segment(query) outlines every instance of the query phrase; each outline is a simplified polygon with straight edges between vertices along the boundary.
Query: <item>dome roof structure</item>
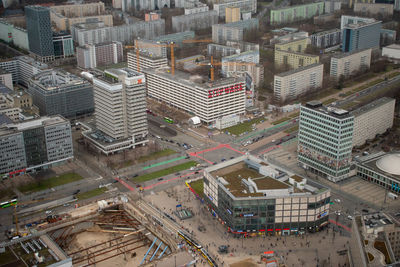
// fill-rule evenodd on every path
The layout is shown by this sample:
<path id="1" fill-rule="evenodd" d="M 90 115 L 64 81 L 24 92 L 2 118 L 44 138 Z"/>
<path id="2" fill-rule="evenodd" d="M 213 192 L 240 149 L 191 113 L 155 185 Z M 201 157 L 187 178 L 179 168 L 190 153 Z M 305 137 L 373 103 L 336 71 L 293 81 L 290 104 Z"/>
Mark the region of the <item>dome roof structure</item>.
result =
<path id="1" fill-rule="evenodd" d="M 376 166 L 381 170 L 385 172 L 389 173 L 393 175 L 400 175 L 400 153 L 396 153 L 394 154 L 389 154 L 383 157 L 376 162 Z"/>

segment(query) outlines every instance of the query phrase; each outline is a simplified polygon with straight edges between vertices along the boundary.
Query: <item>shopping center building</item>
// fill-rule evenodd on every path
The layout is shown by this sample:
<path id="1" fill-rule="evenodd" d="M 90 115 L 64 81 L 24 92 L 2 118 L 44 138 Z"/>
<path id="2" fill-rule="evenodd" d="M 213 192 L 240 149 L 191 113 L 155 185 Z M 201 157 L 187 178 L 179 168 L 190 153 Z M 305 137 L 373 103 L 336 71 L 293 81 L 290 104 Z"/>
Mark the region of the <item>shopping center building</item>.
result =
<path id="1" fill-rule="evenodd" d="M 204 170 L 204 198 L 212 214 L 223 224 L 227 227 L 228 232 L 235 234 L 256 235 L 282 235 L 301 234 L 318 231 L 328 223 L 330 199 L 330 189 L 307 179 L 294 174 L 280 167 L 279 168 L 250 155 L 243 156 L 212 166 Z"/>

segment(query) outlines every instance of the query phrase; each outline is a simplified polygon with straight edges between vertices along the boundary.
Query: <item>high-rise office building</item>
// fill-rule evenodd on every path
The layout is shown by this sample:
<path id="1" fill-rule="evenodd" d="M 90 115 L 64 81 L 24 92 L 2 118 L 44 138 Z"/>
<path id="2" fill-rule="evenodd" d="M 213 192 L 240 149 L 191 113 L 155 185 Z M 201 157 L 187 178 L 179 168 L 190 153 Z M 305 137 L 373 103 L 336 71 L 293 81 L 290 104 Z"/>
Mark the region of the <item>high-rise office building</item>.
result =
<path id="1" fill-rule="evenodd" d="M 128 68 L 123 68 L 119 69 L 109 69 L 105 71 L 103 75 L 93 78 L 94 88 L 95 114 L 97 132 L 84 136 L 100 151 L 105 154 L 115 153 L 115 152 L 129 148 L 134 148 L 138 146 L 145 145 L 148 141 L 148 132 L 146 108 L 146 79 L 144 74 L 132 70 Z"/>
<path id="2" fill-rule="evenodd" d="M 322 176 L 335 183 L 348 177 L 350 167 L 354 121 L 354 117 L 348 111 L 336 108 L 323 106 L 321 102 L 317 101 L 310 101 L 305 106 L 301 106 L 300 111 L 300 115 L 298 141 L 298 159 L 300 166 L 312 172 Z"/>
<path id="3" fill-rule="evenodd" d="M 8 176 L 12 176 L 18 174 L 48 168 L 52 165 L 62 163 L 69 159 L 73 159 L 73 150 L 71 129 L 70 122 L 60 116 L 54 116 L 52 117 L 41 117 L 40 119 L 32 120 L 20 123 L 16 123 L 6 124 L 0 127 L 0 174 Z"/>
<path id="4" fill-rule="evenodd" d="M 54 56 L 53 35 L 51 27 L 50 15 L 50 11 L 47 7 L 37 6 L 26 6 L 25 9 L 27 30 L 28 32 L 29 48 L 30 52 L 34 54 L 37 59 L 43 62 L 54 60 Z"/>
<path id="5" fill-rule="evenodd" d="M 372 48 L 379 48 L 380 43 L 380 39 L 381 21 L 376 21 L 372 22 L 360 22 L 356 24 L 348 24 L 343 26 L 342 49 L 343 52 L 350 52 L 361 49 Z"/>

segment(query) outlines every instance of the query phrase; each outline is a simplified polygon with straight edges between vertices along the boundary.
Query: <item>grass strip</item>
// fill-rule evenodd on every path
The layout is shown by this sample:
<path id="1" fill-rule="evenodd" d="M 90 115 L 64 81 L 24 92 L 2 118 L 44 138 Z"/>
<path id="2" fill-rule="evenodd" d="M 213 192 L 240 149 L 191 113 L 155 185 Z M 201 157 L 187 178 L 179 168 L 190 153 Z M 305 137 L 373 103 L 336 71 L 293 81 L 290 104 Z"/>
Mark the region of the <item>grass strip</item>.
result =
<path id="1" fill-rule="evenodd" d="M 265 120 L 264 116 L 259 118 L 256 118 L 249 121 L 248 121 L 223 129 L 224 132 L 229 132 L 229 133 L 237 136 L 243 133 L 252 131 L 252 125 L 254 124 L 258 124 Z"/>
<path id="2" fill-rule="evenodd" d="M 204 184 L 203 179 L 198 180 L 194 181 L 189 184 L 192 189 L 201 197 L 203 197 L 204 193 Z"/>
<path id="3" fill-rule="evenodd" d="M 96 188 L 96 189 L 81 193 L 78 193 L 76 196 L 77 199 L 80 200 L 88 199 L 102 194 L 106 191 L 107 191 L 107 188 L 105 187 L 101 187 L 103 188 Z"/>
<path id="4" fill-rule="evenodd" d="M 178 165 L 172 166 L 168 168 L 154 172 L 145 174 L 137 177 L 133 178 L 133 181 L 138 182 L 143 182 L 171 174 L 177 172 L 185 170 L 195 166 L 198 164 L 196 161 L 190 161 Z"/>
<path id="5" fill-rule="evenodd" d="M 18 187 L 18 190 L 23 193 L 30 192 L 35 192 L 40 191 L 54 187 L 66 184 L 77 181 L 83 179 L 83 177 L 76 173 L 66 173 L 61 175 L 47 179 L 33 182 L 28 184 L 24 185 Z"/>

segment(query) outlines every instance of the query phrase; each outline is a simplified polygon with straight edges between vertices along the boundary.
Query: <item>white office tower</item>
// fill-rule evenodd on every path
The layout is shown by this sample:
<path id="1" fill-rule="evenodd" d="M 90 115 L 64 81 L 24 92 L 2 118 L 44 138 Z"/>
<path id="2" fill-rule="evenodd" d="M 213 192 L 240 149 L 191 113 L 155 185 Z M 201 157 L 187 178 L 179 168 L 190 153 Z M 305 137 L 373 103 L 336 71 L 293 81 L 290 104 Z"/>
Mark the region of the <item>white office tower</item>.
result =
<path id="1" fill-rule="evenodd" d="M 148 134 L 148 129 L 146 113 L 146 80 L 144 74 L 132 70 L 127 68 L 111 69 L 105 70 L 104 75 L 93 79 L 94 87 L 95 114 L 96 122 L 96 128 L 102 132 L 103 136 L 103 141 L 110 143 L 118 143 L 118 147 L 108 148 L 113 151 L 103 151 L 110 153 L 127 148 L 133 148 L 139 145 L 143 145 L 148 142 L 147 136 Z"/>

